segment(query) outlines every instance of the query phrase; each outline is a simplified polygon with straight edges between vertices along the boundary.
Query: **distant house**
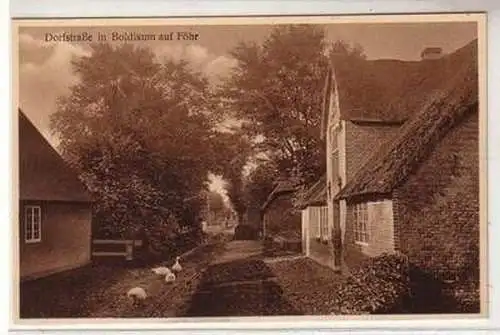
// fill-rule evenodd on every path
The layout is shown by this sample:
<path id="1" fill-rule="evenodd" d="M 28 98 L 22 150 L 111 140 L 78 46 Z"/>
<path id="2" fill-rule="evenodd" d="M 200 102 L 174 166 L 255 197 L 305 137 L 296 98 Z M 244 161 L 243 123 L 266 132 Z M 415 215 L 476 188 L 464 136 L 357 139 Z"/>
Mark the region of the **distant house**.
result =
<path id="1" fill-rule="evenodd" d="M 446 269 L 453 260 L 444 256 L 450 238 L 478 246 L 479 208 L 478 97 L 477 40 L 462 48 L 433 62 L 409 62 L 390 60 L 340 60 L 331 67 L 326 79 L 323 121 L 323 131 L 327 144 L 327 175 L 309 189 L 302 202 L 304 240 L 308 241 L 308 254 L 319 261 L 328 263 L 336 269 L 347 268 L 358 263 L 360 259 L 387 252 L 402 251 L 417 263 L 429 263 L 429 258 L 442 256 L 441 266 Z M 334 237 L 337 230 L 342 247 L 340 261 L 334 262 Z M 442 239 L 441 245 L 432 245 L 421 240 L 429 237 Z M 329 248 L 318 248 L 321 239 L 326 239 Z"/>
<path id="2" fill-rule="evenodd" d="M 62 158 L 35 127 L 23 112 L 19 110 L 19 247 L 19 266 L 21 280 L 36 278 L 57 272 L 74 268 L 87 264 L 91 258 L 91 199 L 84 186 Z"/>
<path id="3" fill-rule="evenodd" d="M 294 195 L 297 190 L 295 186 L 291 181 L 285 180 L 279 180 L 273 190 L 269 195 L 267 200 L 261 208 L 263 223 L 263 233 L 264 237 L 281 237 L 285 239 L 293 240 L 295 239 L 300 240 L 301 236 L 301 212 L 294 207 Z"/>

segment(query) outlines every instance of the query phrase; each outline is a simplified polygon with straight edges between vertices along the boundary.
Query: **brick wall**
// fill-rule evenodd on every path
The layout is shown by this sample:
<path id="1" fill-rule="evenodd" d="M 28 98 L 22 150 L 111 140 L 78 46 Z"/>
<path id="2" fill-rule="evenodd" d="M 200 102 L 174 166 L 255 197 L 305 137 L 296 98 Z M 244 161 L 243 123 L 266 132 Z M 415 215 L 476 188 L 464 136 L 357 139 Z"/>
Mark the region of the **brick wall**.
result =
<path id="1" fill-rule="evenodd" d="M 428 158 L 395 193 L 397 203 L 395 216 L 396 226 L 397 248 L 409 256 L 410 261 L 441 279 L 448 281 L 462 282 L 471 280 L 478 283 L 479 273 L 479 168 L 478 141 L 478 114 L 474 113 L 447 135 L 437 146 Z"/>
<path id="2" fill-rule="evenodd" d="M 400 126 L 394 125 L 384 125 L 371 123 L 362 125 L 358 123 L 346 122 L 345 124 L 346 130 L 345 128 L 346 172 L 346 177 L 347 179 L 344 184 L 350 180 L 361 166 L 365 163 L 372 153 L 385 141 L 391 138 L 395 134 L 396 134 Z"/>
<path id="3" fill-rule="evenodd" d="M 91 235 L 91 209 L 89 204 L 57 202 L 41 202 L 33 203 L 21 202 L 20 211 L 20 274 L 22 278 L 36 277 L 80 266 L 90 261 Z M 30 243 L 28 244 L 24 242 L 24 228 L 23 205 L 28 204 L 40 205 L 42 210 L 41 241 L 37 243 Z"/>
<path id="4" fill-rule="evenodd" d="M 354 203 L 347 204 L 347 222 L 344 243 L 344 259 L 349 267 L 354 266 L 361 260 L 367 257 L 374 257 L 387 252 L 394 252 L 394 246 L 393 212 L 392 201 L 388 199 L 373 199 L 370 201 L 367 200 L 368 218 L 368 229 L 369 239 L 367 243 L 360 243 L 355 241 L 353 227 L 354 217 L 353 215 Z"/>

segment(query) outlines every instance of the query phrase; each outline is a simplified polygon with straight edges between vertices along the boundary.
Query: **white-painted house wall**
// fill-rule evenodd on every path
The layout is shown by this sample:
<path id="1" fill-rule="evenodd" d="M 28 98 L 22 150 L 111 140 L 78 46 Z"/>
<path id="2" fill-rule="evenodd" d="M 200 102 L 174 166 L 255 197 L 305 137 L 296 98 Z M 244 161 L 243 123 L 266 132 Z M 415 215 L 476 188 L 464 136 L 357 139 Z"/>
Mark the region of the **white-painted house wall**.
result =
<path id="1" fill-rule="evenodd" d="M 301 211 L 302 219 L 302 250 L 304 255 L 309 256 L 310 256 L 310 232 L 311 226 L 310 213 L 309 208 L 306 208 Z"/>
<path id="2" fill-rule="evenodd" d="M 327 157 L 327 179 L 330 186 L 330 195 L 327 200 L 328 212 L 328 226 L 332 234 L 335 226 L 335 219 L 339 220 L 342 240 L 344 240 L 345 236 L 347 209 L 345 201 L 341 201 L 337 209 L 339 211 L 338 215 L 334 215 L 336 204 L 333 200 L 342 187 L 346 184 L 346 126 L 345 121 L 340 119 L 340 107 L 339 102 L 338 89 L 335 77 L 335 72 L 332 70 L 332 78 L 333 84 L 331 89 L 328 110 L 326 147 Z M 335 149 L 331 143 L 336 143 L 338 150 L 338 170 L 334 171 L 331 161 L 331 156 Z M 334 142 L 334 136 L 337 136 Z M 340 182 L 338 179 L 340 176 Z"/>
<path id="3" fill-rule="evenodd" d="M 374 257 L 384 253 L 391 253 L 395 251 L 394 232 L 394 225 L 393 204 L 392 200 L 387 199 L 373 202 L 367 202 L 368 216 L 368 224 L 369 238 L 367 243 L 355 242 L 355 244 L 359 245 L 361 252 L 367 256 Z"/>

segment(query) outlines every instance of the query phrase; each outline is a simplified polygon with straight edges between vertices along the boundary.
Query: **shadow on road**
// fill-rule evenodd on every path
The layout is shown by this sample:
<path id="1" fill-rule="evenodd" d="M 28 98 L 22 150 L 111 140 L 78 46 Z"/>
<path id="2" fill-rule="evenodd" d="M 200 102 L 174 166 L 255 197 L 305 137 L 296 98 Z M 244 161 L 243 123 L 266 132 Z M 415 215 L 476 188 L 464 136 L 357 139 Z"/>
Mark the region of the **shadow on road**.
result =
<path id="1" fill-rule="evenodd" d="M 214 264 L 205 271 L 196 292 L 192 298 L 190 307 L 185 315 L 191 317 L 212 316 L 253 316 L 286 315 L 301 315 L 283 296 L 281 288 L 275 281 L 274 276 L 269 268 L 261 259 L 251 257 L 244 259 L 240 259 L 227 262 Z"/>
<path id="2" fill-rule="evenodd" d="M 284 297 L 283 292 L 271 270 L 263 260 L 263 246 L 261 241 L 249 240 L 235 240 L 226 244 L 224 252 L 204 271 L 195 293 L 192 297 L 190 306 L 187 311 L 185 316 L 195 317 L 224 316 L 254 316 L 277 315 L 301 315 Z"/>

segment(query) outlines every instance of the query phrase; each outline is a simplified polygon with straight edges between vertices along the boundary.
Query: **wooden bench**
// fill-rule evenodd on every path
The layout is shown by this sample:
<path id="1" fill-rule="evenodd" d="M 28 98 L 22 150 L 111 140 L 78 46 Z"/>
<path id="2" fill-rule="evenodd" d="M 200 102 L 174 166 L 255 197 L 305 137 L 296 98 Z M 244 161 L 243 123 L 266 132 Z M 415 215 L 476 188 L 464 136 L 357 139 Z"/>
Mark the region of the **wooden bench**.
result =
<path id="1" fill-rule="evenodd" d="M 142 246 L 142 240 L 92 240 L 93 245 L 124 245 L 125 249 L 124 251 L 92 251 L 92 257 L 124 257 L 128 261 L 133 260 L 134 247 L 138 247 Z"/>

